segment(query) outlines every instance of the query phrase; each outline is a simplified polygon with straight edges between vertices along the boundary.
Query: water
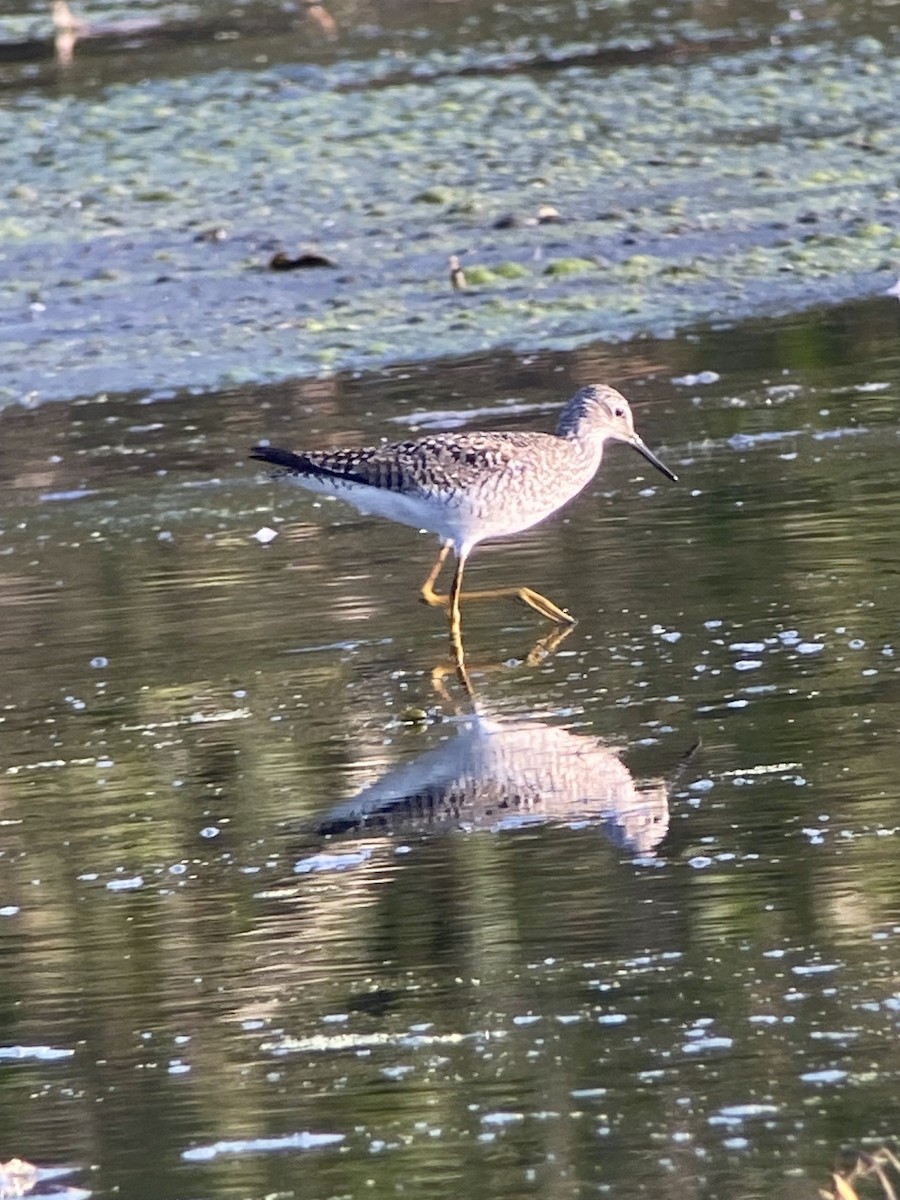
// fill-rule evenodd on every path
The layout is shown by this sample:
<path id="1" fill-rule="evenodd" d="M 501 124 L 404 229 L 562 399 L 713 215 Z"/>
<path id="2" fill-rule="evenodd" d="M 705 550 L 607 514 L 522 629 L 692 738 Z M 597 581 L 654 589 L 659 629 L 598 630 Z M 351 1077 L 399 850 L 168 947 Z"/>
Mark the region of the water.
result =
<path id="1" fill-rule="evenodd" d="M 894 6 L 659 5 L 328 4 L 339 33 L 269 4 L 140 7 L 152 25 L 125 32 L 134 8 L 90 4 L 93 36 L 52 48 L 44 3 L 0 12 L 0 84 L 9 158 L 2 219 L 5 290 L 0 435 L 0 1164 L 20 1155 L 39 1168 L 33 1191 L 64 1196 L 508 1196 L 621 1194 L 815 1197 L 839 1151 L 896 1138 L 898 986 L 897 745 L 898 315 L 889 298 L 755 323 L 737 318 L 882 291 L 896 276 Z M 359 443 L 446 427 L 552 428 L 561 401 L 590 381 L 611 381 L 630 397 L 644 438 L 682 478 L 674 487 L 621 445 L 583 496 L 545 526 L 472 555 L 469 586 L 533 585 L 580 620 L 555 645 L 534 613 L 504 601 L 463 610 L 472 698 L 456 680 L 443 615 L 417 602 L 435 541 L 269 482 L 245 456 L 260 436 L 285 445 Z M 311 239 L 339 261 L 339 272 L 267 273 L 271 251 Z M 473 285 L 461 296 L 446 282 L 447 253 L 462 253 Z M 546 199 L 561 209 L 561 223 L 527 224 Z"/>
<path id="2" fill-rule="evenodd" d="M 506 1196 L 614 1191 L 813 1196 L 840 1148 L 894 1136 L 900 911 L 896 869 L 897 521 L 897 305 L 881 301 L 804 318 L 567 355 L 474 360 L 209 396 L 137 394 L 2 413 L 0 697 L 0 939 L 5 997 L 0 1038 L 2 1152 L 71 1172 L 41 1186 L 143 1195 L 384 1194 Z M 550 655 L 528 657 L 547 627 L 513 603 L 473 604 L 463 612 L 475 707 L 454 679 L 443 616 L 416 601 L 434 541 L 265 480 L 245 458 L 257 436 L 291 443 L 370 440 L 479 413 L 476 425 L 552 427 L 557 402 L 595 377 L 622 385 L 646 440 L 682 478 L 672 487 L 625 447 L 612 447 L 596 484 L 547 525 L 472 555 L 472 586 L 527 582 L 577 613 L 580 624 Z"/>

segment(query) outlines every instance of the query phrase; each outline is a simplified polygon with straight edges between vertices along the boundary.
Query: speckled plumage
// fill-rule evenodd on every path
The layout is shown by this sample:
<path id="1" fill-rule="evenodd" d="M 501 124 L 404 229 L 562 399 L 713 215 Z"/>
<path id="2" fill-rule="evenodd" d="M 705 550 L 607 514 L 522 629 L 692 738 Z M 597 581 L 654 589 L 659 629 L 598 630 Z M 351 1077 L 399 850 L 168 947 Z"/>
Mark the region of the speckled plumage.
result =
<path id="1" fill-rule="evenodd" d="M 608 438 L 629 443 L 671 480 L 676 477 L 656 458 L 634 431 L 632 414 L 625 398 L 610 386 L 594 385 L 583 388 L 566 403 L 554 434 L 532 431 L 439 433 L 371 448 L 294 451 L 259 445 L 252 450 L 250 457 L 270 464 L 308 490 L 334 495 L 354 505 L 358 509 L 438 534 L 444 546 L 438 567 L 451 546 L 459 561 L 451 597 L 451 614 L 458 623 L 458 595 L 465 559 L 478 542 L 523 531 L 549 517 L 581 491 L 597 473 Z M 563 611 L 548 602 L 544 609 L 529 594 L 519 596 L 555 621 Z M 437 575 L 435 571 L 422 591 L 429 603 L 439 599 L 430 589 Z"/>
<path id="2" fill-rule="evenodd" d="M 494 432 L 453 431 L 370 448 L 294 452 L 265 446 L 255 447 L 250 456 L 272 464 L 305 488 L 338 496 L 366 513 L 376 513 L 438 534 L 443 541 L 451 541 L 458 554 L 483 540 L 519 532 L 545 519 L 579 493 L 597 473 L 607 438 L 626 440 L 645 450 L 634 431 L 630 409 L 623 396 L 610 387 L 583 387 L 567 404 L 554 434 L 532 431 Z"/>

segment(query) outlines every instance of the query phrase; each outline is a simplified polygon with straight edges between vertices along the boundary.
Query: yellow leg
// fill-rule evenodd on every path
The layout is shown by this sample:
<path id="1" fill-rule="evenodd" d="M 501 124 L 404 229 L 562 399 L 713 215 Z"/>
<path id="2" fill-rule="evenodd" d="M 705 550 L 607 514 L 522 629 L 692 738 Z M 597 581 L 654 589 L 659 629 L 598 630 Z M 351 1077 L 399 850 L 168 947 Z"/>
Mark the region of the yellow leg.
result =
<path id="1" fill-rule="evenodd" d="M 460 605 L 462 594 L 462 581 L 465 563 L 465 555 L 459 555 L 451 587 L 449 599 L 449 608 L 451 637 L 455 648 L 462 645 L 461 636 L 461 610 Z"/>
<path id="2" fill-rule="evenodd" d="M 420 594 L 424 602 L 432 606 L 446 606 L 448 602 L 448 597 L 435 592 L 434 587 L 443 566 L 452 547 L 452 542 L 446 542 L 442 547 L 435 563 L 420 590 Z"/>
<path id="3" fill-rule="evenodd" d="M 477 593 L 485 598 L 489 596 L 493 598 L 512 597 L 532 608 L 545 618 L 558 625 L 574 626 L 577 622 L 576 618 L 558 606 L 548 598 L 528 587 L 499 589 L 493 592 Z"/>
<path id="4" fill-rule="evenodd" d="M 461 588 L 463 561 L 458 563 L 450 595 L 438 593 L 433 589 L 452 547 L 452 542 L 444 544 L 433 567 L 421 588 L 421 597 L 429 606 L 450 607 L 451 630 L 459 625 L 459 605 L 462 600 L 513 598 L 530 607 L 552 622 L 559 625 L 575 625 L 576 619 L 543 595 L 528 587 L 510 587 L 469 592 L 462 592 Z"/>
<path id="5" fill-rule="evenodd" d="M 457 676 L 465 692 L 470 700 L 474 701 L 475 697 L 474 690 L 466 664 L 460 624 L 453 626 L 451 621 L 451 639 Z"/>

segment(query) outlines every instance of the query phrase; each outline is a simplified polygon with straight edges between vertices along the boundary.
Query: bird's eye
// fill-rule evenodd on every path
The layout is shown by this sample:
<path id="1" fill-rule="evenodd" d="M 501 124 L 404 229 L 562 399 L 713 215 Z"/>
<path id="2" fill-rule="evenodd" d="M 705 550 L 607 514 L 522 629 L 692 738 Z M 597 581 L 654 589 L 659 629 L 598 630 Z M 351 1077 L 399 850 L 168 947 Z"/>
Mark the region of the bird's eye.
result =
<path id="1" fill-rule="evenodd" d="M 616 407 L 614 410 L 614 416 L 618 418 L 624 417 L 625 413 L 623 407 Z"/>

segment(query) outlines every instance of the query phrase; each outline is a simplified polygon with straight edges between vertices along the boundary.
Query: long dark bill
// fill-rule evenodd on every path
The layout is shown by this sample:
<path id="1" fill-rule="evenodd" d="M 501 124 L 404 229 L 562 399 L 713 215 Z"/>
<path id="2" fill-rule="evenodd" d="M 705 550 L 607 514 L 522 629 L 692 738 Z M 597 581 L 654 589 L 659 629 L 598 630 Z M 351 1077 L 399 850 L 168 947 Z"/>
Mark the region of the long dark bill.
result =
<path id="1" fill-rule="evenodd" d="M 659 471 L 669 479 L 674 482 L 678 481 L 677 475 L 664 465 L 661 461 L 647 446 L 639 436 L 635 434 L 633 439 L 629 440 L 629 444 L 636 450 L 650 463 Z"/>

